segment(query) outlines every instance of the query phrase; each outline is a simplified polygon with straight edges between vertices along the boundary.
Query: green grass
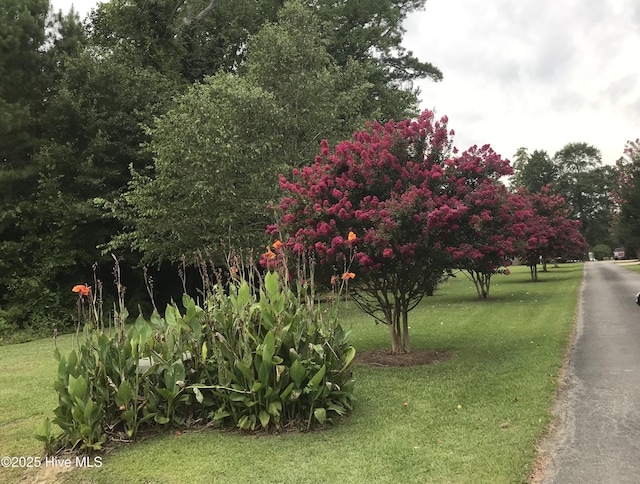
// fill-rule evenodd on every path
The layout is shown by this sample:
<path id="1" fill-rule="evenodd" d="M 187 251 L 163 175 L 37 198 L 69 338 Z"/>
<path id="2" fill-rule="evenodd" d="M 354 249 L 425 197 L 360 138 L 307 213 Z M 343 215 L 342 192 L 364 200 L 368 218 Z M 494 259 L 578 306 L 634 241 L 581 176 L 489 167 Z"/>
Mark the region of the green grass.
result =
<path id="1" fill-rule="evenodd" d="M 409 315 L 413 349 L 447 350 L 456 354 L 454 359 L 433 365 L 407 368 L 379 368 L 355 365 L 357 403 L 352 415 L 333 428 L 310 433 L 249 436 L 234 432 L 199 431 L 179 434 L 169 433 L 106 454 L 102 468 L 76 470 L 56 476 L 61 482 L 134 483 L 283 482 L 382 482 L 503 483 L 524 482 L 535 456 L 535 445 L 551 419 L 550 410 L 574 317 L 583 264 L 568 264 L 541 274 L 539 283 L 530 282 L 527 268 L 515 267 L 510 276 L 496 276 L 489 301 L 477 301 L 474 286 L 460 273 Z M 55 368 L 50 339 L 0 348 L 0 455 L 42 455 L 41 444 L 32 437 L 57 403 L 51 386 Z M 375 325 L 351 303 L 341 314 L 354 333 L 354 344 L 359 351 L 389 347 L 387 327 Z M 16 482 L 25 474 L 0 468 L 1 482 Z M 70 347 L 69 336 L 59 343 Z"/>

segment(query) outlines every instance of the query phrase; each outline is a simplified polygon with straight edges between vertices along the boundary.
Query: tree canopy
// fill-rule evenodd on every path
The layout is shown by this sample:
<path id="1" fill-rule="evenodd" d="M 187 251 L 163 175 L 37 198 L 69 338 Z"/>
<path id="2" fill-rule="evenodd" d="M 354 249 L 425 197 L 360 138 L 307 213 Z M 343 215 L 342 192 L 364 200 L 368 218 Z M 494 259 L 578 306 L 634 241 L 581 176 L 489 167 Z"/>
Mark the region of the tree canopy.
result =
<path id="1" fill-rule="evenodd" d="M 322 137 L 337 142 L 359 128 L 366 119 L 379 119 L 416 113 L 417 93 L 411 83 L 414 78 L 440 79 L 440 71 L 402 49 L 402 20 L 425 2 L 412 0 L 361 2 L 212 0 L 116 0 L 100 3 L 83 24 L 73 10 L 67 15 L 51 12 L 48 0 L 6 0 L 0 7 L 0 21 L 4 34 L 0 43 L 0 249 L 5 255 L 0 262 L 0 328 L 33 327 L 48 328 L 66 318 L 74 301 L 66 296 L 67 284 L 87 281 L 94 261 L 111 260 L 102 250 L 126 251 L 128 263 L 168 262 L 202 244 L 220 246 L 220 240 L 253 247 L 266 237 L 259 228 L 267 223 L 266 203 L 274 198 L 278 173 L 305 164 L 315 155 Z M 196 154 L 189 143 L 192 139 L 202 152 Z"/>

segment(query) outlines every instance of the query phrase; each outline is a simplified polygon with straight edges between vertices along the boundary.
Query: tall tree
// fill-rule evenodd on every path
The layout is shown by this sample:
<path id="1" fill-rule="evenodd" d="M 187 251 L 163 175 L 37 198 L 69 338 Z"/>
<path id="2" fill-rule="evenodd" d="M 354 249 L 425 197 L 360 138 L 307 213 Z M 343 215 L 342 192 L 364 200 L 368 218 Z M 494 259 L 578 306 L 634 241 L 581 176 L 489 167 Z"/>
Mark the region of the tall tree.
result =
<path id="1" fill-rule="evenodd" d="M 614 182 L 613 172 L 610 168 L 602 166 L 601 154 L 599 150 L 593 146 L 583 142 L 567 144 L 555 154 L 553 160 L 557 170 L 557 179 L 553 186 L 553 190 L 563 196 L 568 204 L 572 206 L 575 216 L 581 221 L 581 232 L 591 246 L 607 242 L 611 221 L 612 205 L 610 195 Z"/>
<path id="2" fill-rule="evenodd" d="M 125 232 L 114 238 L 111 245 L 116 251 L 129 246 L 142 254 L 144 262 L 178 261 L 184 255 L 190 256 L 198 249 L 210 249 L 217 262 L 223 261 L 230 242 L 235 247 L 262 246 L 266 221 L 266 207 L 276 187 L 277 173 L 276 160 L 282 134 L 272 129 L 279 112 L 272 96 L 238 76 L 221 73 L 200 84 L 196 84 L 178 99 L 174 107 L 158 119 L 155 127 L 150 132 L 152 139 L 149 145 L 155 163 L 149 177 L 135 172 L 129 189 L 117 203 L 111 206 L 113 213 L 125 226 Z"/>
<path id="3" fill-rule="evenodd" d="M 633 141 L 627 141 L 623 156 L 616 162 L 617 183 L 614 191 L 614 197 L 618 207 L 618 211 L 615 221 L 615 234 L 618 240 L 629 252 L 633 252 L 640 257 L 640 138 Z"/>
<path id="4" fill-rule="evenodd" d="M 443 77 L 441 71 L 432 64 L 418 59 L 412 52 L 405 49 L 402 44 L 404 30 L 403 23 L 409 13 L 423 8 L 427 0 L 372 0 L 368 1 L 334 0 L 308 0 L 308 4 L 328 26 L 325 36 L 329 41 L 328 51 L 340 65 L 345 65 L 351 60 L 357 60 L 368 67 L 367 81 L 373 85 L 373 95 L 370 99 L 383 108 L 378 119 L 382 122 L 391 119 L 400 119 L 417 114 L 417 92 L 413 87 L 413 81 L 417 79 L 429 79 L 439 82 Z"/>
<path id="5" fill-rule="evenodd" d="M 513 168 L 514 174 L 511 179 L 511 185 L 515 187 L 523 186 L 530 192 L 538 192 L 546 185 L 555 183 L 558 170 L 549 156 L 544 150 L 536 150 L 530 155 L 526 148 L 520 148 L 516 154 Z"/>
<path id="6" fill-rule="evenodd" d="M 360 63 L 352 60 L 343 66 L 337 64 L 327 51 L 327 41 L 322 31 L 322 26 L 317 16 L 298 2 L 289 2 L 279 11 L 277 23 L 267 22 L 256 35 L 250 37 L 244 71 L 249 81 L 272 94 L 282 115 L 276 120 L 282 146 L 279 157 L 284 169 L 293 166 L 302 166 L 315 156 L 321 139 L 327 139 L 334 143 L 348 135 L 363 124 L 366 119 L 378 118 L 382 110 L 379 104 L 373 113 L 366 111 L 374 87 L 366 81 L 367 72 Z"/>
<path id="7" fill-rule="evenodd" d="M 42 75 L 46 57 L 43 46 L 47 38 L 45 30 L 49 6 L 49 0 L 5 0 L 0 5 L 0 83 L 0 157 L 4 170 L 23 171 L 28 169 L 30 158 L 37 147 L 39 136 L 37 129 L 35 111 L 41 103 L 47 82 Z"/>
<path id="8" fill-rule="evenodd" d="M 356 130 L 362 121 L 361 101 L 367 94 L 367 85 L 362 83 L 357 63 L 342 69 L 327 54 L 316 17 L 299 3 L 289 3 L 281 10 L 278 24 L 268 23 L 250 40 L 244 75 L 220 73 L 189 89 L 166 115 L 162 116 L 153 130 L 150 146 L 154 156 L 154 170 L 149 177 L 136 176 L 120 206 L 113 206 L 114 214 L 127 225 L 127 233 L 116 238 L 111 246 L 132 246 L 141 251 L 146 261 L 178 260 L 200 248 L 209 247 L 219 262 L 223 259 L 230 243 L 237 247 L 259 248 L 265 243 L 263 230 L 269 219 L 265 208 L 274 198 L 278 173 L 286 172 L 312 158 L 317 151 L 320 137 L 341 138 Z"/>
<path id="9" fill-rule="evenodd" d="M 2 248 L 7 257 L 7 271 L 0 276 L 8 289 L 4 299 L 11 312 L 11 321 L 21 327 L 43 320 L 47 328 L 69 314 L 67 303 L 74 304 L 66 289 L 79 281 L 88 281 L 93 262 L 100 259 L 99 245 L 107 243 L 112 234 L 120 229 L 120 225 L 104 217 L 94 203 L 94 198 L 115 199 L 129 179 L 129 164 L 143 168 L 150 163 L 150 156 L 139 148 L 147 139 L 142 125 L 152 123 L 154 117 L 162 111 L 175 86 L 153 70 L 124 65 L 115 57 L 87 51 L 64 61 L 64 71 L 41 116 L 41 125 L 48 138 L 33 158 L 38 170 L 36 187 L 27 203 L 21 204 L 9 230 L 12 236 L 4 241 Z"/>

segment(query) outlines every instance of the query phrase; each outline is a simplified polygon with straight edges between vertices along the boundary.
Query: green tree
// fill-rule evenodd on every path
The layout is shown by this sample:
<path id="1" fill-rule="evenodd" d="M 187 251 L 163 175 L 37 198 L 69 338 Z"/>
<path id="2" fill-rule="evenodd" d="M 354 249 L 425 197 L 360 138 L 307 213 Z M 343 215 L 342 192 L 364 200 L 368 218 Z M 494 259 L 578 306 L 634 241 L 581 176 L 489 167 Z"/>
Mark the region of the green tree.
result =
<path id="1" fill-rule="evenodd" d="M 403 24 L 408 14 L 423 8 L 427 0 L 370 0 L 366 1 L 334 0 L 309 0 L 307 3 L 328 27 L 325 34 L 329 42 L 327 50 L 339 65 L 345 65 L 352 60 L 358 61 L 367 67 L 367 80 L 373 87 L 372 97 L 368 97 L 374 106 L 367 108 L 371 112 L 377 107 L 383 107 L 378 120 L 399 119 L 417 115 L 418 107 L 417 91 L 413 89 L 413 80 L 425 78 L 438 82 L 443 78 L 441 71 L 432 64 L 418 59 L 414 54 L 403 47 L 402 42 L 405 31 Z"/>
<path id="2" fill-rule="evenodd" d="M 68 297 L 68 287 L 89 280 L 92 263 L 100 258 L 98 246 L 109 241 L 111 235 L 121 229 L 119 224 L 105 218 L 93 201 L 96 196 L 107 200 L 116 198 L 129 179 L 129 164 L 144 168 L 152 159 L 139 147 L 147 138 L 142 126 L 152 123 L 154 116 L 162 112 L 175 86 L 152 70 L 123 65 L 117 58 L 87 51 L 73 58 L 69 57 L 64 61 L 64 72 L 47 102 L 39 124 L 49 138 L 32 158 L 38 170 L 36 186 L 28 200 L 15 208 L 15 215 L 5 228 L 13 235 L 3 241 L 2 250 L 8 257 L 1 279 L 7 290 L 4 299 L 12 322 L 20 327 L 37 324 L 43 329 L 68 316 L 73 299 Z"/>
<path id="3" fill-rule="evenodd" d="M 0 27 L 3 33 L 0 37 L 0 186 L 0 260 L 0 317 L 9 322 L 9 328 L 26 327 L 46 327 L 60 315 L 59 297 L 55 287 L 42 284 L 42 277 L 49 277 L 52 266 L 41 266 L 33 263 L 37 254 L 45 253 L 56 259 L 47 246 L 52 239 L 50 231 L 35 232 L 33 217 L 39 215 L 35 209 L 40 174 L 42 167 L 38 159 L 38 153 L 43 143 L 49 136 L 43 125 L 43 117 L 51 97 L 55 95 L 59 69 L 63 58 L 71 54 L 74 45 L 81 41 L 82 35 L 77 17 L 73 12 L 66 16 L 59 14 L 49 17 L 49 0 L 8 0 L 0 3 Z M 43 206 L 43 216 L 51 216 Z"/>
<path id="4" fill-rule="evenodd" d="M 47 36 L 45 30 L 49 4 L 48 0 L 5 0 L 0 5 L 0 28 L 2 32 L 0 39 L 0 157 L 4 170 L 23 172 L 29 169 L 30 159 L 38 144 L 37 126 L 35 113 L 43 98 L 46 82 L 42 75 L 46 55 L 43 49 Z"/>
<path id="5" fill-rule="evenodd" d="M 514 174 L 511 179 L 511 185 L 515 187 L 524 187 L 531 193 L 538 192 L 544 187 L 555 182 L 557 175 L 557 169 L 550 157 L 544 150 L 536 150 L 530 155 L 526 148 L 520 148 L 515 155 L 514 167 Z"/>
<path id="6" fill-rule="evenodd" d="M 91 36 L 93 43 L 118 52 L 131 63 L 153 68 L 167 75 L 175 75 L 190 83 L 201 80 L 207 75 L 212 75 L 219 71 L 234 72 L 244 63 L 247 43 L 249 35 L 256 33 L 265 21 L 274 20 L 282 2 L 275 0 L 254 1 L 250 0 L 113 0 L 108 3 L 102 3 L 91 15 Z"/>
<path id="7" fill-rule="evenodd" d="M 553 187 L 554 192 L 561 194 L 572 208 L 575 215 L 581 222 L 581 232 L 585 237 L 590 246 L 608 242 L 613 206 L 610 194 L 615 182 L 615 176 L 611 168 L 602 166 L 601 153 L 597 148 L 584 142 L 567 144 L 553 156 L 554 164 L 557 170 L 557 179 Z"/>
<path id="8" fill-rule="evenodd" d="M 625 147 L 624 154 L 616 163 L 617 184 L 614 193 L 618 207 L 618 211 L 615 222 L 615 234 L 620 243 L 630 252 L 634 252 L 640 257 L 640 138 L 633 141 L 629 141 Z"/>
<path id="9" fill-rule="evenodd" d="M 277 129 L 283 144 L 279 158 L 282 163 L 280 169 L 286 170 L 293 166 L 303 166 L 316 155 L 321 138 L 336 142 L 363 124 L 365 120 L 378 117 L 381 113 L 380 105 L 375 112 L 366 112 L 367 99 L 372 95 L 372 85 L 367 82 L 365 69 L 357 61 L 350 61 L 344 66 L 337 65 L 327 51 L 327 44 L 318 17 L 299 3 L 290 2 L 280 11 L 277 23 L 266 23 L 258 33 L 250 38 L 245 69 L 247 79 L 252 83 L 271 93 L 282 114 L 279 118 Z"/>
<path id="10" fill-rule="evenodd" d="M 221 73 L 191 87 L 178 101 L 174 107 L 158 119 L 155 127 L 150 132 L 152 139 L 149 145 L 154 161 L 152 176 L 144 176 L 134 171 L 129 190 L 112 208 L 114 215 L 124 223 L 126 232 L 116 237 L 111 244 L 112 248 L 130 247 L 142 253 L 144 262 L 178 261 L 182 255 L 189 255 L 198 249 L 211 248 L 219 263 L 230 243 L 239 248 L 261 245 L 266 219 L 266 207 L 276 187 L 277 170 L 272 164 L 281 141 L 281 135 L 273 130 L 273 124 L 279 113 L 273 97 L 260 88 L 237 76 Z"/>
<path id="11" fill-rule="evenodd" d="M 266 22 L 277 22 L 279 10 L 287 3 L 281 0 L 114 0 L 101 4 L 91 17 L 92 41 L 113 51 L 120 51 L 134 62 L 155 68 L 166 74 L 173 73 L 190 82 L 202 80 L 206 75 L 213 75 L 220 70 L 227 72 L 236 72 L 244 65 L 250 36 L 256 34 Z M 372 104 L 365 110 L 370 113 L 382 106 L 380 118 L 384 120 L 394 117 L 400 118 L 417 113 L 417 92 L 411 83 L 416 79 L 427 78 L 438 81 L 443 75 L 434 65 L 420 60 L 402 46 L 404 30 L 402 24 L 408 14 L 423 7 L 426 0 L 388 0 L 350 1 L 306 0 L 299 4 L 316 16 L 321 25 L 321 36 L 325 41 L 327 51 L 336 64 L 344 68 L 355 60 L 366 70 L 366 82 L 372 86 L 372 93 L 366 100 Z"/>
<path id="12" fill-rule="evenodd" d="M 111 247 L 132 247 L 144 254 L 144 262 L 175 261 L 202 248 L 211 248 L 217 261 L 221 261 L 229 246 L 260 249 L 266 242 L 263 230 L 269 221 L 266 205 L 275 198 L 279 173 L 286 172 L 313 159 L 321 137 L 335 139 L 353 132 L 362 122 L 362 100 L 367 94 L 368 85 L 363 84 L 357 62 L 345 68 L 336 65 L 326 51 L 317 20 L 311 12 L 298 3 L 289 3 L 281 10 L 278 24 L 268 22 L 250 41 L 243 75 L 220 73 L 189 89 L 151 131 L 152 139 L 150 146 L 154 159 L 153 173 L 146 177 L 134 173 L 134 179 L 120 203 L 112 206 L 113 214 L 124 222 L 128 230 L 114 239 Z"/>

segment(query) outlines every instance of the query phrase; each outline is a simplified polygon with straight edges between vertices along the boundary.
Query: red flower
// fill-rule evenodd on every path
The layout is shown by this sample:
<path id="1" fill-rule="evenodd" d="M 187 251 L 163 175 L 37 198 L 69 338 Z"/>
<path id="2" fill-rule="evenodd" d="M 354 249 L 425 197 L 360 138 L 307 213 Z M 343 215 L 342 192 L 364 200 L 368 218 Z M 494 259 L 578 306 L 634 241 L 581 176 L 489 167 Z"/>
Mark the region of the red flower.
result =
<path id="1" fill-rule="evenodd" d="M 72 288 L 72 292 L 79 293 L 80 296 L 88 296 L 90 292 L 91 288 L 85 284 L 81 285 L 76 285 Z"/>

